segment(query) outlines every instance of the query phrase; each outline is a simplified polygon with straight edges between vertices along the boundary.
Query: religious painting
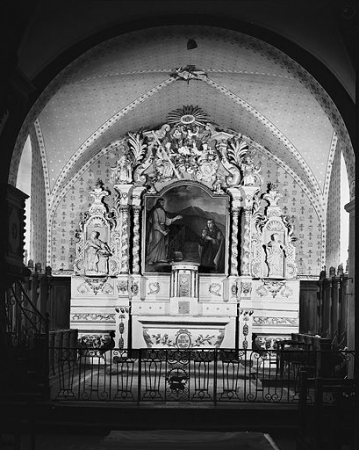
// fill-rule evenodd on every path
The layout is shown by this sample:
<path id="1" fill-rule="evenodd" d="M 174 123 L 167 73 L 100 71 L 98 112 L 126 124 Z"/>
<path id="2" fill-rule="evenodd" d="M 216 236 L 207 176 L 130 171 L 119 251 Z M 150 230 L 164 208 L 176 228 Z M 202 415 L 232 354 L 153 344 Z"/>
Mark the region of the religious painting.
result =
<path id="1" fill-rule="evenodd" d="M 195 183 L 188 182 L 177 185 L 167 190 L 160 195 L 149 195 L 145 196 L 143 244 L 143 258 L 144 272 L 171 272 L 171 262 L 189 262 L 199 264 L 199 273 L 210 273 L 225 274 L 227 270 L 228 242 L 228 225 L 227 221 L 228 201 L 228 196 L 215 194 Z"/>

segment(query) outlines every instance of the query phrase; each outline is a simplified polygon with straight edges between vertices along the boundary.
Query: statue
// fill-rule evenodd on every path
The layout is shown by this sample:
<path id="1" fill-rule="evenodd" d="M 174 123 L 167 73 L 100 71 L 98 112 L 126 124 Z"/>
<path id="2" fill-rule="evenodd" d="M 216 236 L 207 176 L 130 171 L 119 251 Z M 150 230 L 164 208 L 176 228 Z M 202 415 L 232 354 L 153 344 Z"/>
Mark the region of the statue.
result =
<path id="1" fill-rule="evenodd" d="M 85 243 L 85 270 L 86 274 L 107 275 L 108 273 L 108 259 L 112 254 L 110 249 L 106 242 L 102 241 L 99 237 L 100 235 L 100 231 L 92 231 L 89 239 Z"/>
<path id="2" fill-rule="evenodd" d="M 127 184 L 132 182 L 132 171 L 131 162 L 129 158 L 125 153 L 118 158 L 117 164 L 115 168 L 111 168 L 112 173 L 110 178 L 112 183 L 123 184 Z"/>
<path id="3" fill-rule="evenodd" d="M 279 239 L 278 233 L 274 233 L 271 235 L 271 239 L 265 246 L 266 257 L 266 261 L 268 268 L 268 277 L 284 277 L 284 265 L 285 251 L 284 247 Z"/>

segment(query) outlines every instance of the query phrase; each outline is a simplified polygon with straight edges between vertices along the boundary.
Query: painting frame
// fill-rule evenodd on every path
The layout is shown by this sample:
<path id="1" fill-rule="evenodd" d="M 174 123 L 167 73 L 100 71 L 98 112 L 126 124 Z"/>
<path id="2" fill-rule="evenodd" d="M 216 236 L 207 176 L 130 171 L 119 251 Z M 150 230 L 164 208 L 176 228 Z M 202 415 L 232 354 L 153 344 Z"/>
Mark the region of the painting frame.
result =
<path id="1" fill-rule="evenodd" d="M 200 183 L 191 181 L 180 181 L 167 186 L 158 193 L 149 193 L 144 195 L 142 217 L 142 261 L 141 268 L 143 274 L 158 274 L 171 272 L 171 263 L 180 261 L 197 263 L 200 274 L 220 275 L 224 276 L 228 274 L 229 242 L 229 196 L 225 193 L 218 194 L 213 192 L 206 186 Z"/>

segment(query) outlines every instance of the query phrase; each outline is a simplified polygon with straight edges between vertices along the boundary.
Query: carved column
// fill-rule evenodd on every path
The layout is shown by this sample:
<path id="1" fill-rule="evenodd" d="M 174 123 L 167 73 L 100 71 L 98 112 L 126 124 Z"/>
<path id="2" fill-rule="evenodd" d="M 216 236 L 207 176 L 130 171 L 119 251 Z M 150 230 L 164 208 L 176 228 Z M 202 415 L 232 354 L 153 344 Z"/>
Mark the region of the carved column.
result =
<path id="1" fill-rule="evenodd" d="M 129 206 L 130 196 L 129 192 L 133 185 L 115 185 L 114 187 L 118 193 L 118 198 L 117 209 L 119 213 L 120 219 L 119 223 L 121 228 L 120 249 L 120 274 L 129 274 Z"/>
<path id="2" fill-rule="evenodd" d="M 239 338 L 238 347 L 240 349 L 248 349 L 252 348 L 252 334 L 253 314 L 253 310 L 245 310 L 241 309 L 239 312 L 239 331 L 238 340 Z"/>
<path id="3" fill-rule="evenodd" d="M 140 219 L 140 215 L 142 208 L 142 201 L 141 197 L 146 188 L 142 187 L 136 187 L 133 192 L 132 196 L 133 218 L 133 223 L 132 246 L 132 273 L 136 275 L 141 274 L 141 262 L 140 258 L 141 252 L 141 240 Z"/>
<path id="4" fill-rule="evenodd" d="M 140 215 L 141 209 L 138 207 L 133 207 L 133 231 L 132 254 L 132 274 L 140 274 Z"/>
<path id="5" fill-rule="evenodd" d="M 129 273 L 129 215 L 129 206 L 120 206 L 120 214 L 122 227 L 121 246 L 121 266 L 120 273 L 125 274 Z"/>
<path id="6" fill-rule="evenodd" d="M 251 247 L 251 222 L 253 203 L 253 198 L 255 194 L 259 189 L 259 187 L 249 186 L 242 186 L 241 191 L 243 202 L 244 211 L 243 218 L 243 228 L 242 245 L 241 272 L 241 276 L 251 276 L 250 269 Z"/>
<path id="7" fill-rule="evenodd" d="M 259 188 L 255 186 L 241 186 L 240 191 L 243 209 L 242 222 L 241 251 L 241 262 L 239 282 L 239 297 L 240 309 L 238 317 L 238 347 L 246 349 L 252 348 L 252 328 L 253 318 L 252 285 L 251 262 L 252 239 L 251 232 L 252 216 L 254 197 Z"/>
<path id="8" fill-rule="evenodd" d="M 238 188 L 230 188 L 227 190 L 230 194 L 232 199 L 231 208 L 231 247 L 230 270 L 230 276 L 238 276 L 238 225 L 239 211 L 241 203 L 241 197 L 240 192 Z"/>
<path id="9" fill-rule="evenodd" d="M 245 209 L 243 219 L 243 239 L 241 265 L 241 275 L 250 276 L 250 254 L 251 244 L 250 240 L 251 236 L 251 212 L 249 209 Z"/>
<path id="10" fill-rule="evenodd" d="M 123 349 L 129 349 L 129 317 L 130 307 L 127 305 L 122 305 L 115 308 L 117 314 L 116 315 L 116 348 Z"/>

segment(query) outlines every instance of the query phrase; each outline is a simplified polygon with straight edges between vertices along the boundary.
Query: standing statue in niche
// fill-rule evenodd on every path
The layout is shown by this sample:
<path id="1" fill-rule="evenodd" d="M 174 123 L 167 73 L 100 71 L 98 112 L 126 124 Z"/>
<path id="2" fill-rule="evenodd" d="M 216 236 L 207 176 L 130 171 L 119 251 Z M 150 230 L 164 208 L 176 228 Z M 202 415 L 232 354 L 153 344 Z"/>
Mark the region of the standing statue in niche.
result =
<path id="1" fill-rule="evenodd" d="M 206 226 L 203 230 L 199 242 L 199 252 L 201 260 L 201 269 L 206 272 L 224 273 L 225 268 L 224 266 L 225 260 L 224 237 L 221 231 L 216 225 L 214 219 L 209 219 Z"/>
<path id="2" fill-rule="evenodd" d="M 112 254 L 110 249 L 106 242 L 102 241 L 99 237 L 100 237 L 100 231 L 92 231 L 89 238 L 85 244 L 85 270 L 87 274 L 91 273 L 97 275 L 108 274 L 108 262 L 109 258 Z"/>
<path id="3" fill-rule="evenodd" d="M 131 162 L 127 154 L 123 154 L 118 158 L 117 164 L 115 168 L 111 168 L 111 172 L 110 181 L 115 184 L 127 184 L 133 181 L 132 175 L 132 171 Z"/>
<path id="4" fill-rule="evenodd" d="M 165 204 L 165 200 L 163 198 L 159 198 L 154 206 L 149 213 L 148 219 L 149 227 L 149 231 L 147 239 L 147 249 L 146 264 L 152 265 L 158 263 L 167 262 L 169 238 L 169 226 L 175 221 L 182 219 L 182 216 L 178 215 L 174 218 L 170 218 L 164 208 Z"/>
<path id="5" fill-rule="evenodd" d="M 284 267 L 285 249 L 280 240 L 278 233 L 274 233 L 271 235 L 271 239 L 265 246 L 266 258 L 266 262 L 268 269 L 268 277 L 284 277 Z"/>

